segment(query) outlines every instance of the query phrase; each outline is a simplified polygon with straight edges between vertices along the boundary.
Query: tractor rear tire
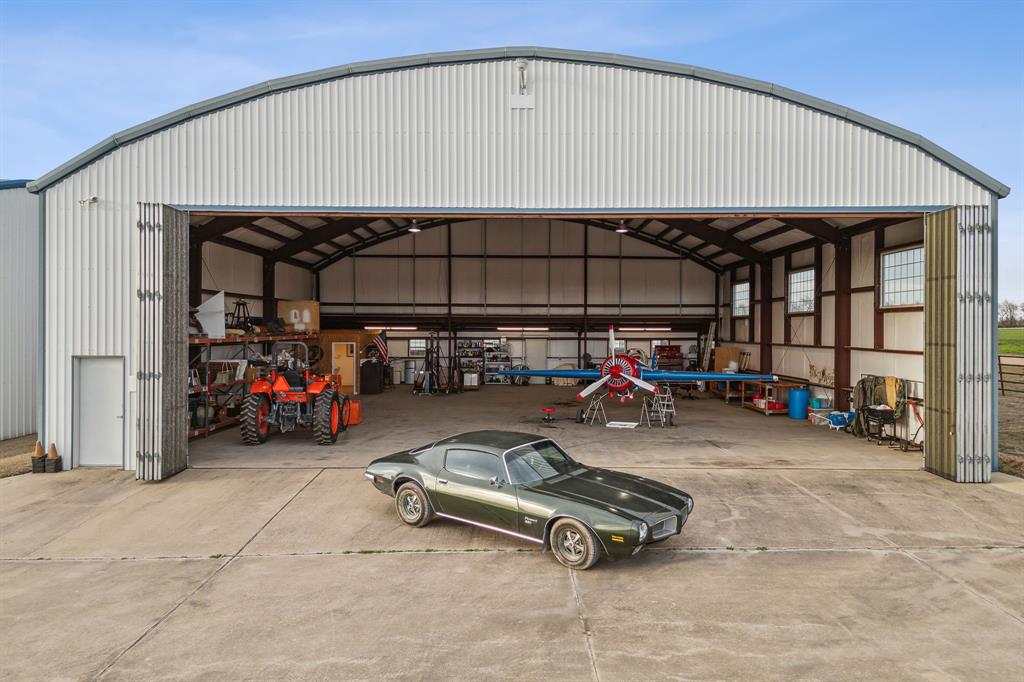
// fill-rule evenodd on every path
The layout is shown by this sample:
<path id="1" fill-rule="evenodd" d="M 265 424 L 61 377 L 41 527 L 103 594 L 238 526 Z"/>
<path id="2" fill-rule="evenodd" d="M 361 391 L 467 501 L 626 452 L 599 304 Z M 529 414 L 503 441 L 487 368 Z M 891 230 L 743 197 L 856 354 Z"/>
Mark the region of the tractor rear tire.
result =
<path id="1" fill-rule="evenodd" d="M 334 389 L 327 389 L 315 399 L 314 407 L 313 424 L 314 435 L 319 445 L 330 445 L 336 442 L 338 436 L 345 428 L 343 416 L 343 401 Z M 347 397 L 343 400 L 347 402 Z"/>
<path id="2" fill-rule="evenodd" d="M 256 393 L 247 395 L 243 401 L 240 416 L 240 429 L 243 441 L 246 445 L 255 446 L 265 443 L 269 434 L 270 425 L 267 419 L 271 410 L 268 398 L 262 394 Z"/>

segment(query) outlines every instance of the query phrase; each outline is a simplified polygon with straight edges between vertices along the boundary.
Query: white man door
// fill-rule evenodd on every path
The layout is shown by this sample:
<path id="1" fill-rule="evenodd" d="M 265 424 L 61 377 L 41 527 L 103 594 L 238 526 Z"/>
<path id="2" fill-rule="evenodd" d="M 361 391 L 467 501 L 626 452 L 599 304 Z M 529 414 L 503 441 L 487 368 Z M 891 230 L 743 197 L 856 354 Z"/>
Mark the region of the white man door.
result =
<path id="1" fill-rule="evenodd" d="M 123 467 L 125 434 L 124 425 L 125 404 L 124 395 L 124 359 L 120 357 L 81 357 L 75 359 L 75 437 L 73 456 L 76 466 L 108 466 Z"/>

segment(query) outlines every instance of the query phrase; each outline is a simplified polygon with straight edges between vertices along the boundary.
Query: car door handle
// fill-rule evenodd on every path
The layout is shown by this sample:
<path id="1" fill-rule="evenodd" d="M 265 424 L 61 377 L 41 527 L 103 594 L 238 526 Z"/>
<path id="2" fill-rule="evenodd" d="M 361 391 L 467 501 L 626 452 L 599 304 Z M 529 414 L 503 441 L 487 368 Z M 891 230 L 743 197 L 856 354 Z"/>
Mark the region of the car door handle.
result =
<path id="1" fill-rule="evenodd" d="M 449 481 L 446 479 L 438 479 L 438 483 L 446 485 Z"/>

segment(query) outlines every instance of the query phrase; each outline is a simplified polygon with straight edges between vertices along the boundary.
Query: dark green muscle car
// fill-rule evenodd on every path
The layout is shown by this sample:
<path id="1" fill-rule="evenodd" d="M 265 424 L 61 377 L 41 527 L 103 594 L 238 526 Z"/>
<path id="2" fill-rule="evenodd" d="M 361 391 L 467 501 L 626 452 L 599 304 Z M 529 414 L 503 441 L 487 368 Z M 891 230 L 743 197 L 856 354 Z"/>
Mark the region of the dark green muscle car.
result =
<path id="1" fill-rule="evenodd" d="M 497 431 L 478 431 L 446 438 L 435 443 L 376 459 L 363 474 L 379 491 L 394 497 L 399 518 L 408 525 L 422 527 L 437 516 L 477 526 L 543 545 L 565 566 L 581 570 L 592 566 L 603 553 L 611 558 L 636 554 L 645 546 L 679 534 L 694 506 L 688 493 L 642 477 L 586 466 L 575 461 L 552 440 L 525 433 Z"/>

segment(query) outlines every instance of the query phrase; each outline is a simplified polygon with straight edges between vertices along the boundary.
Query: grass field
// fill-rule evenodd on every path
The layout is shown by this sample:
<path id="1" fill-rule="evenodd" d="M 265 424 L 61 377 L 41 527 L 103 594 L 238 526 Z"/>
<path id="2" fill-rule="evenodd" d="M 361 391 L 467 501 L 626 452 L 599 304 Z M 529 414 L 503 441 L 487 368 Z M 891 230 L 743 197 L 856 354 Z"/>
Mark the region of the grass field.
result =
<path id="1" fill-rule="evenodd" d="M 1016 328 L 1001 328 L 998 330 L 999 334 L 999 353 L 1003 353 L 1024 355 L 1024 327 Z"/>

